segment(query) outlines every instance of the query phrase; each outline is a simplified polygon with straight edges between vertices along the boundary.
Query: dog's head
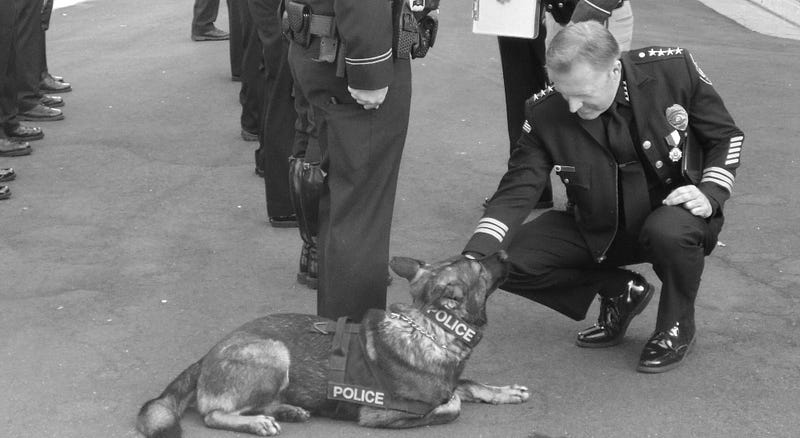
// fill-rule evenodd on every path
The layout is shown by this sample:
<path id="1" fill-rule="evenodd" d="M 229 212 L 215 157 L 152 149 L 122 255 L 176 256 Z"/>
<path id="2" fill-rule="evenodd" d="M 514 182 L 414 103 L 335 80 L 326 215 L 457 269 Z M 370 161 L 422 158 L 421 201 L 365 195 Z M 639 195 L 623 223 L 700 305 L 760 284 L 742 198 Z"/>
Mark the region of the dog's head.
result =
<path id="1" fill-rule="evenodd" d="M 430 305 L 442 306 L 466 322 L 480 327 L 486 324 L 487 319 L 485 309 L 486 301 L 490 295 L 506 278 L 509 268 L 505 252 L 501 251 L 485 258 L 474 260 L 461 255 L 439 262 L 430 264 L 414 259 L 403 257 L 394 257 L 390 263 L 392 270 L 409 281 L 413 303 L 418 309 Z"/>

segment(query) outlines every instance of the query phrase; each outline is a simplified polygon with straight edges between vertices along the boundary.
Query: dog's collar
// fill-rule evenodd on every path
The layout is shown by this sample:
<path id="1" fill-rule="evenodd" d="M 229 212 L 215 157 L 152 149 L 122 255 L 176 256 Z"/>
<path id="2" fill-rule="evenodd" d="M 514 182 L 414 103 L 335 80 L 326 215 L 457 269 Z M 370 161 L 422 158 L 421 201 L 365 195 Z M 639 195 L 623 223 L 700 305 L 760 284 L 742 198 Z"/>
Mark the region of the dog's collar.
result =
<path id="1" fill-rule="evenodd" d="M 437 346 L 445 350 L 448 350 L 446 344 L 440 342 L 435 334 L 430 332 L 420 325 L 415 321 L 407 316 L 401 313 L 391 312 L 388 316 L 393 319 L 399 319 L 409 324 L 412 328 L 431 340 Z"/>
<path id="2" fill-rule="evenodd" d="M 423 314 L 448 332 L 456 336 L 458 340 L 470 348 L 475 348 L 482 338 L 482 333 L 479 329 L 464 321 L 444 307 L 435 305 L 423 307 Z"/>

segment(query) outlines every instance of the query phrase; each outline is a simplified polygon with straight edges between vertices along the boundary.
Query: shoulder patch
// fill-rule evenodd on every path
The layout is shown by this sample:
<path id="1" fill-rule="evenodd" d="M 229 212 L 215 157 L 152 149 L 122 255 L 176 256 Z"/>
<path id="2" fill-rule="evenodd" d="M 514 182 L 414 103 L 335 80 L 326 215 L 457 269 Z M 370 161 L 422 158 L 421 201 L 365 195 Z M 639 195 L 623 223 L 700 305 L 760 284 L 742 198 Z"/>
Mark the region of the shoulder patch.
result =
<path id="1" fill-rule="evenodd" d="M 649 47 L 641 49 L 633 50 L 629 52 L 632 59 L 636 62 L 647 62 L 677 57 L 684 55 L 684 49 L 679 47 Z"/>
<path id="2" fill-rule="evenodd" d="M 700 67 L 691 54 L 689 54 L 690 57 L 695 67 L 700 79 L 709 85 L 712 85 L 712 82 L 710 80 Z"/>

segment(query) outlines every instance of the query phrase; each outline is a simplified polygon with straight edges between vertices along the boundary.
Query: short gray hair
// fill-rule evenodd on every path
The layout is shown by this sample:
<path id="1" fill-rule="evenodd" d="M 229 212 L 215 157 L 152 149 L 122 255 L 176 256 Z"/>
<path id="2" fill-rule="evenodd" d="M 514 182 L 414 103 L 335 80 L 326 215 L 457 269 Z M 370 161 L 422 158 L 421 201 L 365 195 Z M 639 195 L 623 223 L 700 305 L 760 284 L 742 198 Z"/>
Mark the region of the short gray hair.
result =
<path id="1" fill-rule="evenodd" d="M 546 65 L 548 70 L 561 73 L 565 73 L 571 70 L 572 66 L 577 62 L 583 61 L 598 69 L 608 67 L 620 57 L 620 48 L 615 38 L 603 25 L 595 21 L 587 21 L 568 25 L 554 36 L 546 53 Z"/>

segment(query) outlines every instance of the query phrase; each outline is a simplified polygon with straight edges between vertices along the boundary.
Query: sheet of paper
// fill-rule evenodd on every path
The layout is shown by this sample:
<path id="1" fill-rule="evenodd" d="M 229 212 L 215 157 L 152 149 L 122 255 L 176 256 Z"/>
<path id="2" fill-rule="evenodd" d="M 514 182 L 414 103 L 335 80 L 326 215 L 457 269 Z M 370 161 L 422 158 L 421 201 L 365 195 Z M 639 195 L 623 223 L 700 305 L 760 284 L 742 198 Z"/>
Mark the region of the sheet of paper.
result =
<path id="1" fill-rule="evenodd" d="M 508 0 L 504 2 L 496 0 L 473 0 L 473 33 L 507 36 L 525 38 L 535 38 L 538 34 L 540 19 L 540 0 Z"/>

